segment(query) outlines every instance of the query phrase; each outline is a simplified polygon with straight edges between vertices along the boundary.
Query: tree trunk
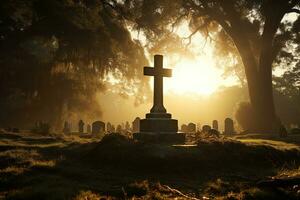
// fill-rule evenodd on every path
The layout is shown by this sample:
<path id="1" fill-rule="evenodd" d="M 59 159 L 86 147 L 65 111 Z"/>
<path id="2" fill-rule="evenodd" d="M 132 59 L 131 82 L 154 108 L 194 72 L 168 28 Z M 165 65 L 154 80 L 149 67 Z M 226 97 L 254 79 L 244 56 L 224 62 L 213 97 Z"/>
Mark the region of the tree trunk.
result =
<path id="1" fill-rule="evenodd" d="M 233 38 L 242 60 L 245 70 L 246 78 L 247 80 L 249 97 L 255 116 L 251 116 L 256 119 L 256 126 L 250 131 L 261 132 L 273 132 L 273 127 L 276 119 L 274 103 L 272 91 L 272 73 L 271 62 L 268 67 L 263 59 L 261 59 L 264 67 L 258 67 L 258 63 L 255 58 L 251 51 L 249 43 L 243 38 L 243 35 L 238 32 Z M 262 68 L 265 70 L 258 70 Z"/>
<path id="2" fill-rule="evenodd" d="M 261 50 L 258 65 L 258 74 L 257 78 L 258 86 L 257 90 L 259 96 L 255 96 L 258 100 L 258 104 L 253 106 L 258 122 L 259 127 L 261 131 L 268 132 L 279 132 L 280 121 L 277 119 L 274 102 L 273 95 L 272 72 L 273 54 L 272 50 L 273 46 L 273 41 L 277 30 L 279 26 L 280 22 L 284 15 L 284 12 L 278 12 L 273 14 L 269 14 L 265 21 L 264 28 L 261 39 Z"/>
<path id="3" fill-rule="evenodd" d="M 231 30 L 228 31 L 236 46 L 242 59 L 248 84 L 249 97 L 255 115 L 256 127 L 253 127 L 253 131 L 257 131 L 265 133 L 273 133 L 279 130 L 279 122 L 276 114 L 273 97 L 272 76 L 272 67 L 273 59 L 272 50 L 274 37 L 284 13 L 285 12 L 277 12 L 277 13 L 269 15 L 265 20 L 264 28 L 261 39 L 261 48 L 258 60 L 255 57 L 251 47 L 249 39 L 247 38 L 247 34 L 240 28 L 241 24 L 237 21 L 237 17 L 232 18 Z"/>
<path id="4" fill-rule="evenodd" d="M 272 80 L 272 70 L 270 66 L 264 66 L 265 68 L 269 68 L 267 72 L 267 70 L 259 71 L 257 77 L 255 77 L 257 84 L 256 88 L 251 89 L 257 91 L 252 93 L 252 97 L 250 97 L 253 110 L 255 114 L 256 121 L 257 126 L 256 129 L 263 132 L 268 133 L 273 133 L 278 131 L 279 129 L 279 123 L 277 119 L 276 114 L 274 103 L 273 95 Z"/>
<path id="5" fill-rule="evenodd" d="M 241 60 L 243 60 L 248 86 L 249 97 L 255 116 L 251 116 L 256 119 L 256 127 L 253 127 L 252 131 L 267 132 L 267 133 L 274 132 L 274 127 L 276 130 L 275 124 L 276 126 L 276 115 L 273 96 L 272 81 L 272 70 L 271 66 L 264 66 L 264 70 L 253 70 L 258 68 L 254 60 L 250 60 L 249 58 L 245 58 Z"/>
<path id="6" fill-rule="evenodd" d="M 256 122 L 256 127 L 253 127 L 252 131 L 268 133 L 276 132 L 278 125 L 274 103 L 273 95 L 272 80 L 272 63 L 267 55 L 263 56 L 260 60 L 260 64 L 257 64 L 253 56 L 249 56 L 249 52 L 244 49 L 245 45 L 242 41 L 236 44 L 236 45 L 242 58 L 243 64 L 245 68 L 246 77 L 248 85 L 248 89 L 250 101 L 255 115 L 254 117 Z M 265 53 L 267 54 L 272 52 L 270 51 Z"/>

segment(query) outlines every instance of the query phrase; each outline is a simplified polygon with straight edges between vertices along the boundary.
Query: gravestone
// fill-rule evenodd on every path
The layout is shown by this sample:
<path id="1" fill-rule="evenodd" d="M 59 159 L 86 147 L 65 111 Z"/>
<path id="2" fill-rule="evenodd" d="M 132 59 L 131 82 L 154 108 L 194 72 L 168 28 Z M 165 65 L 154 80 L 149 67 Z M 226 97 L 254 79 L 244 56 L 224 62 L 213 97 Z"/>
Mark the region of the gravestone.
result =
<path id="1" fill-rule="evenodd" d="M 188 132 L 188 126 L 186 124 L 182 124 L 181 127 L 181 132 L 186 133 Z"/>
<path id="2" fill-rule="evenodd" d="M 279 136 L 282 137 L 287 137 L 288 133 L 284 125 L 280 125 L 279 132 Z"/>
<path id="3" fill-rule="evenodd" d="M 225 123 L 224 126 L 224 134 L 227 135 L 231 135 L 235 133 L 234 128 L 234 124 L 232 119 L 230 118 L 226 118 L 224 122 Z"/>
<path id="4" fill-rule="evenodd" d="M 292 128 L 290 131 L 291 134 L 300 134 L 300 128 Z"/>
<path id="5" fill-rule="evenodd" d="M 123 131 L 122 125 L 117 125 L 116 132 L 118 133 L 122 133 Z"/>
<path id="6" fill-rule="evenodd" d="M 197 128 L 196 126 L 197 132 L 201 132 L 201 127 L 202 129 L 201 123 L 197 123 Z"/>
<path id="7" fill-rule="evenodd" d="M 41 127 L 42 121 L 38 120 L 40 121 L 36 121 L 35 124 L 35 129 L 39 129 Z"/>
<path id="8" fill-rule="evenodd" d="M 84 131 L 84 126 L 85 122 L 84 124 L 83 120 L 79 120 L 78 125 L 78 127 L 79 133 L 83 133 Z"/>
<path id="9" fill-rule="evenodd" d="M 70 126 L 69 122 L 65 121 L 64 123 L 63 132 L 65 134 L 69 134 L 70 132 Z"/>
<path id="10" fill-rule="evenodd" d="M 106 128 L 106 129 L 108 133 L 112 133 L 112 124 L 109 122 L 108 121 Z"/>
<path id="11" fill-rule="evenodd" d="M 213 120 L 212 124 L 212 128 L 216 130 L 218 130 L 218 121 L 217 120 Z"/>
<path id="12" fill-rule="evenodd" d="M 202 129 L 202 133 L 207 133 L 211 130 L 211 126 L 207 125 L 203 125 Z"/>
<path id="13" fill-rule="evenodd" d="M 91 131 L 91 125 L 89 124 L 87 124 L 87 133 L 89 133 L 90 135 Z"/>
<path id="14" fill-rule="evenodd" d="M 12 128 L 10 127 L 8 127 L 4 129 L 6 130 L 4 131 L 8 132 L 12 132 Z"/>
<path id="15" fill-rule="evenodd" d="M 188 126 L 188 132 L 191 133 L 195 133 L 196 131 L 196 124 L 192 123 L 189 123 Z"/>
<path id="16" fill-rule="evenodd" d="M 126 132 L 130 132 L 131 130 L 131 129 L 130 125 L 128 121 L 126 121 L 125 126 L 125 130 Z"/>
<path id="17" fill-rule="evenodd" d="M 116 129 L 114 125 L 111 126 L 111 131 L 112 133 L 116 132 Z"/>
<path id="18" fill-rule="evenodd" d="M 12 132 L 15 133 L 19 133 L 20 132 L 19 128 L 12 128 Z"/>
<path id="19" fill-rule="evenodd" d="M 218 130 L 214 129 L 210 129 L 208 132 L 209 135 L 212 136 L 216 137 L 220 137 L 220 132 Z"/>
<path id="20" fill-rule="evenodd" d="M 105 129 L 105 123 L 101 121 L 96 121 L 92 123 L 92 133 L 93 135 L 97 135 L 103 133 L 104 133 Z"/>
<path id="21" fill-rule="evenodd" d="M 132 129 L 133 133 L 138 133 L 140 130 L 140 118 L 138 117 L 136 117 L 134 121 L 132 123 Z"/>
<path id="22" fill-rule="evenodd" d="M 154 76 L 154 89 L 153 102 L 154 100 L 153 106 L 150 111 L 150 113 L 146 114 L 146 118 L 140 120 L 140 133 L 135 133 L 134 138 L 140 141 L 146 142 L 170 143 L 183 143 L 185 140 L 185 135 L 181 133 L 177 133 L 178 131 L 178 120 L 172 118 L 171 114 L 167 112 L 163 104 L 163 77 L 172 77 L 172 70 L 170 69 L 163 68 L 163 55 L 154 55 L 154 68 L 150 67 L 144 67 L 144 75 L 150 76 Z"/>
<path id="23" fill-rule="evenodd" d="M 50 131 L 50 127 L 49 123 L 44 122 L 40 121 L 36 123 L 36 126 L 32 131 L 36 133 L 43 134 L 48 134 Z"/>

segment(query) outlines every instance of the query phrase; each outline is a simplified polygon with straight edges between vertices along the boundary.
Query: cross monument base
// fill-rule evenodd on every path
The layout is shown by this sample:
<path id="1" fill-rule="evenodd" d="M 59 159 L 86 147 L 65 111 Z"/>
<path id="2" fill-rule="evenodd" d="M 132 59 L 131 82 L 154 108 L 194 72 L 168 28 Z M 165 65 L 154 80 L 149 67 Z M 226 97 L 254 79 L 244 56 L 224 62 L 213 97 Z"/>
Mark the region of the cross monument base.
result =
<path id="1" fill-rule="evenodd" d="M 185 134 L 183 133 L 178 133 L 178 120 L 174 119 L 171 119 L 171 114 L 167 113 L 147 113 L 145 119 L 140 120 L 140 132 L 133 135 L 133 138 L 143 143 L 162 144 L 184 144 L 185 140 Z"/>
<path id="2" fill-rule="evenodd" d="M 176 133 L 178 130 L 178 120 L 174 119 L 166 118 L 149 118 L 149 114 L 146 118 L 147 119 L 141 119 L 140 122 L 140 131 L 143 132 L 171 132 Z"/>
<path id="3" fill-rule="evenodd" d="M 185 142 L 185 135 L 184 133 L 170 132 L 159 132 L 161 133 L 153 132 L 142 132 L 138 133 L 134 133 L 132 137 L 140 142 L 150 144 L 170 144 L 174 145 L 179 144 L 184 144 Z"/>

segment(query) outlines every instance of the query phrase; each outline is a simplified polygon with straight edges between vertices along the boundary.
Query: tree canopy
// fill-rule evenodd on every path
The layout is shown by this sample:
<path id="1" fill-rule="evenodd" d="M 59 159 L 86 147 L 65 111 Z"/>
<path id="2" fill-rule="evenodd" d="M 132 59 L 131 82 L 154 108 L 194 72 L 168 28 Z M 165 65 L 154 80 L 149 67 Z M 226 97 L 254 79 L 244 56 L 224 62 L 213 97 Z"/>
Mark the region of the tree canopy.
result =
<path id="1" fill-rule="evenodd" d="M 133 41 L 124 21 L 105 1 L 90 0 L 86 1 L 66 0 L 2 0 L 0 4 L 0 57 L 1 93 L 0 106 L 2 111 L 0 118 L 3 125 L 7 125 L 11 120 L 25 124 L 33 120 L 43 120 L 54 123 L 73 115 L 89 113 L 89 118 L 101 116 L 101 110 L 96 98 L 97 91 L 105 90 L 106 79 L 105 75 L 110 72 L 121 79 L 124 90 L 132 90 L 133 86 L 139 85 L 141 90 L 147 86 L 140 79 L 140 68 L 147 63 L 143 48 L 139 41 Z"/>

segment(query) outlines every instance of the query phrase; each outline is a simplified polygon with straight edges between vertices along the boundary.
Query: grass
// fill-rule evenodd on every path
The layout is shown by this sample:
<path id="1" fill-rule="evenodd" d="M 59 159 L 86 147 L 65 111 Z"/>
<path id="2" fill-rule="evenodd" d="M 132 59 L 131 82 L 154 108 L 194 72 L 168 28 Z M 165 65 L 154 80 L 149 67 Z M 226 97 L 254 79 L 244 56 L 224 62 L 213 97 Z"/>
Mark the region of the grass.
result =
<path id="1" fill-rule="evenodd" d="M 291 139 L 285 138 L 283 142 L 276 138 L 267 138 L 259 135 L 239 136 L 232 139 L 222 139 L 211 141 L 202 140 L 196 145 L 181 146 L 155 145 L 141 145 L 125 137 L 115 135 L 111 135 L 103 139 L 81 138 L 77 136 L 42 136 L 29 133 L 0 133 L 0 199 L 131 199 L 215 199 L 298 199 L 298 188 L 280 188 L 272 190 L 258 187 L 256 183 L 260 180 L 272 177 L 296 177 L 300 175 L 300 156 L 298 144 L 300 136 Z"/>
<path id="2" fill-rule="evenodd" d="M 287 144 L 291 144 L 300 145 L 300 135 L 298 134 L 289 134 L 288 137 L 283 138 L 278 135 L 264 134 L 245 134 L 241 135 L 238 135 L 233 137 L 234 139 L 241 140 L 245 139 L 245 140 L 249 139 L 256 140 L 266 140 L 273 141 L 284 142 Z"/>
<path id="3" fill-rule="evenodd" d="M 300 150 L 300 148 L 297 144 L 285 142 L 286 141 L 280 141 L 264 139 L 239 139 L 239 141 L 240 141 L 247 144 L 254 145 L 261 145 L 270 146 L 280 150 L 294 150 L 292 149 Z"/>

